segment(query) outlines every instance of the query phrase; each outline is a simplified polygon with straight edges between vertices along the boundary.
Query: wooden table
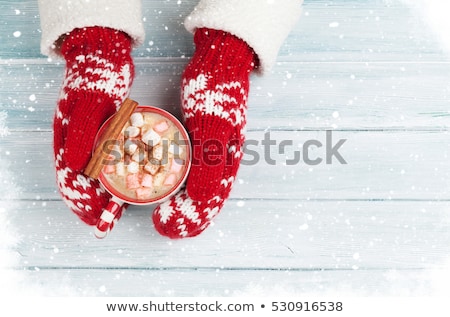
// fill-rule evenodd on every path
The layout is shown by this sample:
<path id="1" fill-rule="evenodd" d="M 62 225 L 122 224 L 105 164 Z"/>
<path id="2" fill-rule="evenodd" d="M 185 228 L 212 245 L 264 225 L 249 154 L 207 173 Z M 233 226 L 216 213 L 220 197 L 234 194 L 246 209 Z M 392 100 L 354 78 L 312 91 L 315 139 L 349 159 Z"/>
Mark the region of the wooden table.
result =
<path id="1" fill-rule="evenodd" d="M 68 210 L 57 192 L 53 167 L 51 122 L 64 70 L 63 61 L 49 60 L 39 53 L 40 32 L 37 1 L 1 0 L 0 5 L 0 117 L 10 134 L 0 137 L 1 211 L 19 240 L 7 248 L 17 259 L 8 267 L 32 285 L 39 286 L 48 294 L 124 296 L 210 296 L 330 294 L 381 295 L 427 295 L 449 289 L 450 219 L 450 64 L 433 35 L 413 12 L 400 3 L 377 0 L 305 1 L 303 17 L 280 50 L 277 66 L 264 77 L 252 76 L 247 139 L 252 141 L 231 196 L 212 227 L 197 238 L 173 241 L 157 235 L 150 220 L 152 207 L 130 207 L 108 239 L 96 240 L 91 227 L 85 226 Z M 192 36 L 183 29 L 182 20 L 198 1 L 143 1 L 147 37 L 144 45 L 134 52 L 137 74 L 131 97 L 143 104 L 160 106 L 179 116 L 179 79 L 184 66 L 193 52 Z M 328 130 L 333 144 L 346 139 L 338 151 L 348 164 L 343 164 L 333 157 L 330 165 L 325 161 Z M 292 160 L 310 139 L 321 142 L 324 147 L 310 146 L 307 159 L 325 158 L 319 165 L 306 164 L 303 155 L 297 163 Z M 264 137 L 269 137 L 277 143 L 269 148 L 263 145 Z"/>

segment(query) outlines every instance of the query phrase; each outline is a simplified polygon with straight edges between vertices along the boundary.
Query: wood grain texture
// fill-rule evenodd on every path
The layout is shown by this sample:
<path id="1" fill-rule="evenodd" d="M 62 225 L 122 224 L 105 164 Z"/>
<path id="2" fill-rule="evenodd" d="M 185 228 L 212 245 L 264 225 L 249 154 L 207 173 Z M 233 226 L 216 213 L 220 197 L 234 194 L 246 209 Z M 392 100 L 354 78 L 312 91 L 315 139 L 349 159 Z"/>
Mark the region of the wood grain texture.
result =
<path id="1" fill-rule="evenodd" d="M 52 119 L 64 71 L 64 61 L 48 60 L 39 53 L 40 30 L 37 0 L 0 0 L 0 111 L 7 114 L 8 135 L 0 138 L 0 161 L 8 174 L 0 177 L 3 185 L 18 189 L 0 193 L 0 206 L 7 214 L 8 224 L 20 241 L 8 250 L 17 258 L 10 268 L 22 276 L 24 285 L 38 285 L 51 295 L 67 294 L 117 296 L 228 296 L 297 294 L 422 295 L 448 290 L 438 278 L 447 272 L 450 249 L 450 142 L 450 61 L 424 23 L 400 2 L 379 0 L 305 1 L 303 16 L 282 47 L 275 68 L 264 77 L 251 76 L 247 139 L 250 143 L 230 199 L 212 227 L 198 238 L 176 241 L 165 239 L 156 233 L 150 220 L 153 207 L 130 207 L 108 239 L 100 241 L 94 238 L 93 228 L 85 226 L 65 207 L 56 189 L 52 157 Z M 193 52 L 192 36 L 185 31 L 182 22 L 198 1 L 143 1 L 146 43 L 133 52 L 137 73 L 130 97 L 142 104 L 159 106 L 179 116 L 180 75 Z M 309 140 L 321 141 L 323 148 L 311 147 L 307 158 L 325 158 L 326 131 L 332 131 L 333 143 L 346 139 L 339 152 L 348 163 L 309 165 L 304 162 L 303 145 Z M 267 135 L 277 144 L 268 148 L 261 143 Z M 289 164 L 299 152 L 301 161 Z"/>
<path id="2" fill-rule="evenodd" d="M 441 270 L 347 270 L 297 271 L 275 270 L 264 271 L 252 270 L 244 270 L 196 269 L 195 271 L 183 269 L 175 269 L 171 270 L 119 269 L 104 270 L 100 269 L 37 269 L 21 272 L 25 286 L 37 288 L 40 294 L 54 296 L 63 293 L 73 296 L 154 297 L 218 297 L 231 296 L 243 298 L 249 297 L 274 298 L 303 298 L 307 297 L 322 298 L 335 298 L 338 293 L 341 299 L 346 296 L 352 297 L 371 296 L 389 297 L 412 296 L 422 296 L 426 297 L 433 293 L 446 291 L 445 281 L 439 280 L 440 274 L 445 273 Z M 47 285 L 58 285 L 50 288 Z"/>
<path id="3" fill-rule="evenodd" d="M 347 164 L 342 164 L 333 156 L 330 165 L 326 163 L 326 148 L 327 140 L 326 131 L 279 131 L 256 131 L 247 132 L 248 146 L 238 175 L 238 179 L 232 193 L 232 197 L 244 199 L 289 199 L 294 197 L 304 199 L 377 200 L 407 199 L 414 200 L 449 200 L 450 178 L 450 168 L 447 161 L 450 151 L 449 137 L 447 133 L 432 131 L 333 131 L 330 146 L 334 146 L 341 140 L 346 140 L 338 151 Z M 7 157 L 10 165 L 9 169 L 15 175 L 11 181 L 21 188 L 20 194 L 22 199 L 59 199 L 59 195 L 56 191 L 55 174 L 53 169 L 52 134 L 48 132 L 19 132 L 12 132 L 2 143 L 1 155 Z M 304 144 L 312 139 L 321 143 L 323 147 L 309 146 L 307 155 L 310 160 L 323 159 L 320 165 L 308 165 L 305 161 Z M 275 143 L 270 147 L 262 143 L 269 138 Z M 6 199 L 0 192 L 0 198 Z"/>
<path id="4" fill-rule="evenodd" d="M 291 33 L 281 49 L 279 56 L 280 61 L 316 60 L 327 61 L 377 61 L 393 60 L 404 61 L 441 60 L 447 58 L 437 45 L 437 39 L 431 35 L 422 21 L 415 16 L 407 7 L 396 1 L 370 0 L 365 1 L 351 0 L 332 1 L 328 0 L 304 1 L 303 17 Z M 143 16 L 146 33 L 146 40 L 144 45 L 134 52 L 135 56 L 149 58 L 172 57 L 183 57 L 190 56 L 194 49 L 191 36 L 184 28 L 183 21 L 196 4 L 196 0 L 180 1 L 143 1 Z M 0 4 L 2 19 L 0 56 L 4 59 L 43 58 L 39 51 L 40 33 L 40 23 L 36 0 L 1 0 Z"/>
<path id="5" fill-rule="evenodd" d="M 437 63 L 376 62 L 370 63 L 348 62 L 286 62 L 276 66 L 273 72 L 264 77 L 253 76 L 250 90 L 248 122 L 248 129 L 300 129 L 304 130 L 343 129 L 391 129 L 402 130 L 406 129 L 447 130 L 450 124 L 450 116 L 448 108 L 450 63 L 443 62 Z M 11 130 L 50 130 L 56 101 L 62 81 L 64 66 L 37 60 L 30 60 L 0 65 L 0 72 L 6 76 L 0 77 L 1 107 L 9 113 L 8 126 Z M 141 58 L 136 60 L 137 76 L 130 97 L 142 104 L 160 106 L 179 116 L 180 93 L 179 82 L 185 62 L 178 59 L 174 60 L 147 61 Z"/>
<path id="6" fill-rule="evenodd" d="M 169 240 L 157 234 L 150 220 L 152 207 L 130 207 L 110 236 L 104 240 L 96 240 L 93 236 L 93 228 L 81 224 L 75 216 L 69 213 L 61 201 L 34 201 L 20 202 L 18 210 L 9 215 L 11 224 L 20 228 L 21 244 L 15 247 L 19 262 L 18 267 L 49 269 L 71 268 L 126 269 L 192 269 L 261 270 L 357 270 L 438 268 L 446 256 L 450 234 L 449 202 L 410 201 L 380 201 L 369 203 L 365 201 L 311 201 L 298 199 L 286 200 L 265 199 L 242 200 L 230 199 L 214 225 L 197 238 L 182 240 Z"/>

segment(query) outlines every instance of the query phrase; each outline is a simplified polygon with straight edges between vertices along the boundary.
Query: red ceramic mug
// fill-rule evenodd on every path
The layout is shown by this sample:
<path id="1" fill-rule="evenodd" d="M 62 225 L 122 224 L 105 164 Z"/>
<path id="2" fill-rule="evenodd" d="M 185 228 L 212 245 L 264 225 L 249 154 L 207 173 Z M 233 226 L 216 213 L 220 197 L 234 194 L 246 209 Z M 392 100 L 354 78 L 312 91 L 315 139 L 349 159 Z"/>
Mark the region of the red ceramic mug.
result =
<path id="1" fill-rule="evenodd" d="M 123 129 L 118 139 L 114 140 L 107 140 L 103 145 L 104 150 L 110 155 L 102 162 L 103 166 L 98 178 L 103 188 L 112 195 L 112 199 L 103 212 L 95 230 L 96 238 L 105 238 L 112 228 L 124 203 L 135 205 L 149 205 L 163 202 L 175 194 L 183 185 L 189 172 L 191 164 L 191 145 L 188 134 L 180 121 L 167 111 L 151 106 L 138 106 Z M 97 136 L 97 141 L 105 131 L 112 118 L 110 118 L 102 126 Z"/>

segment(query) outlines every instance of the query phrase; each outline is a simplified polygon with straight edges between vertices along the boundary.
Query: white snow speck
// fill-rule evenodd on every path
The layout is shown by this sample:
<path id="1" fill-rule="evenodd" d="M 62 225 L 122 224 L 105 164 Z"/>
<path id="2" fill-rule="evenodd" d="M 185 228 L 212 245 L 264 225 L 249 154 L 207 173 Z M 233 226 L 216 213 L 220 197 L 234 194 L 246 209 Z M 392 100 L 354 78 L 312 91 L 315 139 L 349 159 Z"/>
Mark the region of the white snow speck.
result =
<path id="1" fill-rule="evenodd" d="M 7 113 L 3 111 L 1 112 L 0 113 L 0 137 L 3 137 L 9 135 L 9 131 L 6 125 Z M 8 154 L 7 152 L 6 154 Z"/>
<path id="2" fill-rule="evenodd" d="M 336 119 L 340 117 L 340 115 L 338 111 L 334 111 L 332 115 L 334 119 L 335 118 Z"/>
<path id="3" fill-rule="evenodd" d="M 239 207 L 244 207 L 245 205 L 245 201 L 241 200 L 239 201 L 235 204 Z"/>
<path id="4" fill-rule="evenodd" d="M 29 100 L 32 101 L 36 101 L 36 96 L 37 95 L 33 94 L 29 96 Z"/>
<path id="5" fill-rule="evenodd" d="M 339 23 L 337 22 L 333 22 L 329 24 L 330 29 L 331 28 L 335 28 L 339 26 Z"/>
<path id="6" fill-rule="evenodd" d="M 308 224 L 304 224 L 300 226 L 299 229 L 303 231 L 307 230 L 309 228 Z"/>
<path id="7" fill-rule="evenodd" d="M 21 36 L 21 32 L 19 31 L 15 31 L 13 34 L 13 36 L 17 38 Z"/>

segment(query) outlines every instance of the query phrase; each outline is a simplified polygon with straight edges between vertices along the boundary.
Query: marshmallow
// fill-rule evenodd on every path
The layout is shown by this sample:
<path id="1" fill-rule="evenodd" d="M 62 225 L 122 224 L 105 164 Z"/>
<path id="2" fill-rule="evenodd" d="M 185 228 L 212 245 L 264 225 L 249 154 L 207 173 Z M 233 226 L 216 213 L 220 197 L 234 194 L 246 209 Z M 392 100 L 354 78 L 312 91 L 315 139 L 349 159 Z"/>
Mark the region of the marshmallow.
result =
<path id="1" fill-rule="evenodd" d="M 149 129 L 146 133 L 142 135 L 142 141 L 150 146 L 155 146 L 159 144 L 161 140 L 161 136 L 152 129 Z"/>
<path id="2" fill-rule="evenodd" d="M 141 164 L 143 164 L 147 158 L 147 152 L 143 151 L 136 151 L 131 157 L 132 160 Z"/>
<path id="3" fill-rule="evenodd" d="M 135 189 L 140 188 L 139 174 L 128 174 L 126 178 L 126 183 L 127 189 Z"/>
<path id="4" fill-rule="evenodd" d="M 157 164 L 150 162 L 144 166 L 144 170 L 148 172 L 152 175 L 155 175 L 159 170 L 161 166 L 160 164 Z"/>
<path id="5" fill-rule="evenodd" d="M 128 138 L 134 138 L 140 135 L 140 128 L 133 126 L 129 126 L 125 131 L 125 137 Z"/>
<path id="6" fill-rule="evenodd" d="M 144 119 L 142 114 L 138 112 L 131 114 L 130 120 L 132 125 L 132 126 L 141 128 L 144 124 Z"/>
<path id="7" fill-rule="evenodd" d="M 137 151 L 138 147 L 138 146 L 133 140 L 127 139 L 129 140 L 126 140 L 124 145 L 124 149 L 126 153 L 132 155 Z"/>
<path id="8" fill-rule="evenodd" d="M 125 176 L 126 171 L 125 170 L 125 166 L 123 162 L 120 162 L 116 164 L 116 174 L 119 176 Z"/>
<path id="9" fill-rule="evenodd" d="M 114 165 L 110 164 L 106 164 L 103 169 L 103 172 L 106 174 L 111 174 L 115 172 L 115 168 Z"/>
<path id="10" fill-rule="evenodd" d="M 178 159 L 173 159 L 172 162 L 170 170 L 173 173 L 179 173 L 183 167 L 183 163 L 182 161 Z"/>
<path id="11" fill-rule="evenodd" d="M 152 153 L 152 157 L 157 160 L 160 161 L 163 159 L 164 155 L 163 146 L 159 145 L 153 147 Z"/>
<path id="12" fill-rule="evenodd" d="M 169 126 L 166 120 L 159 122 L 154 125 L 153 128 L 154 130 L 160 134 L 162 134 L 169 129 Z"/>
<path id="13" fill-rule="evenodd" d="M 128 172 L 134 174 L 139 172 L 139 163 L 132 161 L 127 167 Z"/>
<path id="14" fill-rule="evenodd" d="M 166 186 L 173 186 L 176 182 L 176 178 L 177 178 L 175 174 L 171 174 L 165 179 L 164 184 Z"/>
<path id="15" fill-rule="evenodd" d="M 159 187 L 163 185 L 166 177 L 165 173 L 161 173 L 163 172 L 156 174 L 153 179 L 153 183 L 155 187 Z"/>
<path id="16" fill-rule="evenodd" d="M 144 174 L 142 177 L 141 186 L 149 188 L 153 188 L 153 178 L 152 176 L 148 174 Z"/>

